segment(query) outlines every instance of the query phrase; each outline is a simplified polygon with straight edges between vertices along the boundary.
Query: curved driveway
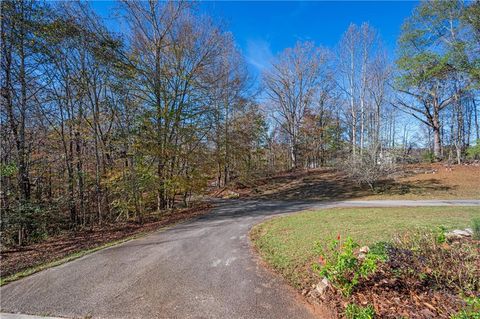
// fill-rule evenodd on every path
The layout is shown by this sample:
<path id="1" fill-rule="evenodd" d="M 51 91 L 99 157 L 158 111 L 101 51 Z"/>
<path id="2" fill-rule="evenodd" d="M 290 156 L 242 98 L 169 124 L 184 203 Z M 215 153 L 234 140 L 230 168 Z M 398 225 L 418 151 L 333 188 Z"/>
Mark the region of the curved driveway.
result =
<path id="1" fill-rule="evenodd" d="M 460 205 L 469 206 L 480 205 L 480 200 L 436 201 L 355 201 L 332 203 L 324 203 L 304 201 L 267 201 L 237 200 L 220 202 L 212 212 L 202 217 L 153 234 L 93 253 L 71 262 L 38 273 L 0 288 L 1 310 L 6 312 L 81 318 L 199 318 L 311 318 L 315 315 L 299 300 L 298 295 L 277 276 L 263 269 L 252 252 L 247 234 L 250 228 L 266 217 L 305 209 L 344 206 L 423 206 Z"/>

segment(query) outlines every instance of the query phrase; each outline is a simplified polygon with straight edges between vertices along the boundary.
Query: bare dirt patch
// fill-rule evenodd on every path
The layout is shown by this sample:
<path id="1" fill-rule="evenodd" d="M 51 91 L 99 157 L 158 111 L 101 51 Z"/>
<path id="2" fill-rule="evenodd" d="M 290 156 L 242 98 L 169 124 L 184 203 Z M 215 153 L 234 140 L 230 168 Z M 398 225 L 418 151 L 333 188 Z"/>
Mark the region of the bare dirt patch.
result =
<path id="1" fill-rule="evenodd" d="M 218 197 L 246 197 L 263 199 L 307 199 L 328 201 L 335 200 L 365 199 L 480 199 L 480 164 L 464 165 L 445 165 L 437 163 L 435 164 L 423 164 L 407 165 L 400 167 L 395 175 L 379 184 L 373 193 L 368 186 L 359 185 L 345 174 L 333 168 L 323 168 L 282 173 L 271 177 L 260 179 L 247 185 L 238 183 L 216 191 L 212 195 Z"/>
<path id="2" fill-rule="evenodd" d="M 383 183 L 380 193 L 368 196 L 367 197 L 373 199 L 384 199 L 386 195 L 392 199 L 426 199 L 430 198 L 443 199 L 475 199 L 480 198 L 480 166 L 478 163 L 469 165 L 446 165 L 438 164 L 420 164 L 404 166 L 397 176 L 390 180 Z"/>
<path id="3" fill-rule="evenodd" d="M 370 194 L 367 189 L 355 184 L 344 174 L 332 168 L 317 168 L 319 169 L 302 170 L 280 173 L 270 177 L 262 178 L 248 184 L 248 185 L 239 183 L 220 190 L 212 195 L 222 197 L 228 197 L 235 193 L 241 198 L 272 199 L 292 200 L 299 199 L 334 200 L 342 200 L 364 196 Z"/>

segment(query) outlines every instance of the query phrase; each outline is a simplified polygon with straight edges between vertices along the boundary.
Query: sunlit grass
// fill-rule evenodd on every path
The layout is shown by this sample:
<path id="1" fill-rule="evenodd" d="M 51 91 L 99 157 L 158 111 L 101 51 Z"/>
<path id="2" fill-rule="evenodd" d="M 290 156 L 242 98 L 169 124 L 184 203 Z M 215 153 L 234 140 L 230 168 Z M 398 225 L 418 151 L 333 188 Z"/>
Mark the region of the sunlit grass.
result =
<path id="1" fill-rule="evenodd" d="M 327 241 L 339 235 L 343 237 L 350 236 L 362 245 L 368 245 L 380 241 L 388 241 L 396 234 L 420 228 L 433 229 L 443 225 L 448 229 L 469 227 L 473 218 L 480 218 L 480 207 L 402 207 L 400 208 L 339 208 L 304 212 L 282 217 L 274 218 L 254 227 L 251 233 L 251 237 L 260 254 L 266 261 L 295 285 L 298 285 L 313 257 L 313 246 L 316 241 Z"/>

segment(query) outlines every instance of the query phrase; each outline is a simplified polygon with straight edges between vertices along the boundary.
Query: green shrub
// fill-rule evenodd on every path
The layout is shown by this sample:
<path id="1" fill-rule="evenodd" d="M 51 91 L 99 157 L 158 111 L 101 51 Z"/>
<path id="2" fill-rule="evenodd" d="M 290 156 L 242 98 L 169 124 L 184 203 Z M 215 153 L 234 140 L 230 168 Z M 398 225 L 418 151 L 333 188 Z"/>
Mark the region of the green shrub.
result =
<path id="1" fill-rule="evenodd" d="M 363 307 L 353 303 L 349 304 L 348 304 L 345 311 L 345 315 L 347 319 L 373 319 L 375 316 L 375 312 L 374 308 L 370 305 L 366 306 L 368 307 Z"/>
<path id="2" fill-rule="evenodd" d="M 446 242 L 446 230 L 447 230 L 445 226 L 438 226 L 435 233 L 436 237 L 436 241 L 438 244 L 442 244 Z"/>
<path id="3" fill-rule="evenodd" d="M 56 208 L 57 207 L 44 205 L 44 206 L 33 203 L 19 203 L 16 205 L 11 205 L 12 207 L 3 211 L 2 213 L 1 236 L 2 243 L 6 246 L 25 245 L 43 240 L 47 238 L 49 234 L 55 233 L 58 229 L 58 225 L 60 225 L 64 222 L 59 215 L 54 213 Z"/>
<path id="4" fill-rule="evenodd" d="M 14 176 L 17 172 L 18 170 L 15 164 L 13 163 L 8 163 L 6 164 L 0 163 L 0 177 L 10 177 Z"/>
<path id="5" fill-rule="evenodd" d="M 435 156 L 433 152 L 432 151 L 428 151 L 422 154 L 423 161 L 429 163 L 433 163 L 435 160 Z"/>
<path id="6" fill-rule="evenodd" d="M 469 159 L 480 159 L 480 140 L 476 140 L 476 145 L 469 147 L 466 151 L 468 160 Z"/>
<path id="7" fill-rule="evenodd" d="M 480 319 L 480 312 L 472 312 L 462 311 L 457 314 L 451 316 L 451 319 Z"/>
<path id="8" fill-rule="evenodd" d="M 472 219 L 472 226 L 473 234 L 473 238 L 476 239 L 480 240 L 480 218 L 476 218 Z"/>
<path id="9" fill-rule="evenodd" d="M 471 298 L 466 298 L 467 307 L 458 313 L 454 315 L 451 316 L 451 319 L 480 319 L 480 298 L 478 297 L 476 297 Z"/>
<path id="10" fill-rule="evenodd" d="M 383 242 L 378 242 L 370 246 L 370 249 L 369 254 L 372 254 L 378 256 L 382 261 L 386 261 L 388 258 L 388 251 L 392 246 L 393 245 L 389 242 L 381 241 Z"/>
<path id="11" fill-rule="evenodd" d="M 320 263 L 313 264 L 313 269 L 321 276 L 330 280 L 334 286 L 341 290 L 345 296 L 349 296 L 352 292 L 353 288 L 358 284 L 360 278 L 366 278 L 376 271 L 378 263 L 382 260 L 382 256 L 370 252 L 366 254 L 364 258 L 360 260 L 355 253 L 359 246 L 353 239 L 349 237 L 342 243 L 339 236 L 337 239 L 332 240 L 326 249 L 321 243 L 316 243 L 315 247 L 315 251 L 320 257 Z"/>

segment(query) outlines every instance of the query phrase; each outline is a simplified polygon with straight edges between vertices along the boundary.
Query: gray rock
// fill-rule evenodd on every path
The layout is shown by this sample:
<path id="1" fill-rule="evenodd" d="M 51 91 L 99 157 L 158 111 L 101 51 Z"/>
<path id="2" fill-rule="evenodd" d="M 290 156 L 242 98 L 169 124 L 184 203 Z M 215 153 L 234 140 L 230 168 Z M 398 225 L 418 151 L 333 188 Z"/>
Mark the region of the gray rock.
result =
<path id="1" fill-rule="evenodd" d="M 465 230 L 453 230 L 452 233 L 458 236 L 465 237 L 469 237 L 473 234 Z"/>
<path id="2" fill-rule="evenodd" d="M 364 246 L 360 248 L 359 251 L 358 255 L 358 259 L 361 260 L 365 259 L 365 258 L 369 251 L 370 250 L 368 246 Z"/>
<path id="3" fill-rule="evenodd" d="M 327 278 L 323 278 L 316 286 L 316 291 L 321 295 L 323 295 L 326 291 L 330 285 L 330 283 L 328 279 Z"/>
<path id="4" fill-rule="evenodd" d="M 461 229 L 457 229 L 450 232 L 446 233 L 446 237 L 449 239 L 455 239 L 453 238 L 459 239 L 467 237 L 471 237 L 473 235 L 473 231 L 471 229 L 459 230 Z"/>
<path id="5" fill-rule="evenodd" d="M 361 253 L 367 254 L 369 251 L 370 250 L 368 246 L 364 246 L 360 248 L 359 251 Z"/>

